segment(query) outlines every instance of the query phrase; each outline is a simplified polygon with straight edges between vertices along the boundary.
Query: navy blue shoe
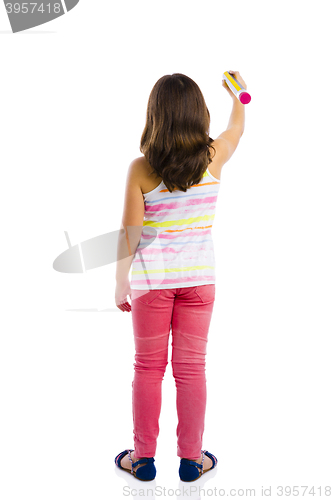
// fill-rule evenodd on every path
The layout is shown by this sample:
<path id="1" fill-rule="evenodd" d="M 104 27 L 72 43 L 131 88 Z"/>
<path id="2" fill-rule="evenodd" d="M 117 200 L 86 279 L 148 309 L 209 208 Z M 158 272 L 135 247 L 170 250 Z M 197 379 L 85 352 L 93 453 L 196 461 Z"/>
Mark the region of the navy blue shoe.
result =
<path id="1" fill-rule="evenodd" d="M 122 452 L 115 457 L 115 463 L 119 468 L 128 472 L 138 479 L 144 481 L 149 481 L 155 479 L 156 473 L 156 469 L 154 463 L 154 458 L 152 457 L 147 458 L 143 458 L 133 463 L 131 456 L 132 449 L 127 449 Z M 132 465 L 130 470 L 121 466 L 121 460 L 127 453 L 130 461 Z M 140 467 L 138 467 L 136 471 L 132 470 L 139 464 L 147 464 Z"/>
<path id="2" fill-rule="evenodd" d="M 188 459 L 182 458 L 180 462 L 179 472 L 180 480 L 188 482 L 195 481 L 205 473 L 215 468 L 217 464 L 217 458 L 206 450 L 201 450 L 202 454 L 202 459 L 201 464 L 194 461 Z M 212 465 L 209 469 L 203 470 L 204 455 L 205 455 L 212 460 Z"/>

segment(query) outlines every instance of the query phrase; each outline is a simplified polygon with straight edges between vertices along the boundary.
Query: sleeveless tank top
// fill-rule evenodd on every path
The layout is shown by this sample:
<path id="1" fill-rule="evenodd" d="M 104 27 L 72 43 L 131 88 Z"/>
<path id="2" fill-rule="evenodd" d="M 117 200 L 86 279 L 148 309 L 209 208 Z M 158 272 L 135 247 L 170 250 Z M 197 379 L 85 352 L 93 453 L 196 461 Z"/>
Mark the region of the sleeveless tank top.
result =
<path id="1" fill-rule="evenodd" d="M 215 283 L 215 261 L 213 241 L 211 232 L 215 215 L 216 205 L 220 184 L 219 180 L 212 176 L 207 167 L 200 182 L 188 188 L 186 192 L 175 190 L 170 194 L 163 181 L 153 190 L 143 195 L 145 207 L 143 226 L 140 241 L 133 258 L 130 285 L 132 289 L 142 290 L 150 289 L 182 288 Z"/>

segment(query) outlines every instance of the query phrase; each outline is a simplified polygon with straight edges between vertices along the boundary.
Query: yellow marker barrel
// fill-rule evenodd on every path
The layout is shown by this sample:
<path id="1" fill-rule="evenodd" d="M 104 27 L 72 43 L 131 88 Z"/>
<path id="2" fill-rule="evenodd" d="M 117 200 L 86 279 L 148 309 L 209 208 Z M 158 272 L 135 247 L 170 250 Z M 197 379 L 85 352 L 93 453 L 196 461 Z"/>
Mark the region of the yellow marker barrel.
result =
<path id="1" fill-rule="evenodd" d="M 230 89 L 239 100 L 242 104 L 247 104 L 251 101 L 251 97 L 249 93 L 247 91 L 240 83 L 237 79 L 233 77 L 228 71 L 224 72 L 222 79 L 223 78 L 226 82 L 227 84 Z"/>

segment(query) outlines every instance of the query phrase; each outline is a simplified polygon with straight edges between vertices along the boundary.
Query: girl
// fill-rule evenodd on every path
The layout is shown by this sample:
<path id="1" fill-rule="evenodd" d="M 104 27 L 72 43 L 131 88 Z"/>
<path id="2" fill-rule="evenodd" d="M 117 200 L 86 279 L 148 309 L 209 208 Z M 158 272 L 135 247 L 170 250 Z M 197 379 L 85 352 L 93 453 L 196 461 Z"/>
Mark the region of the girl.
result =
<path id="1" fill-rule="evenodd" d="M 244 105 L 237 99 L 223 80 L 222 85 L 234 101 L 227 129 L 214 140 L 209 137 L 210 115 L 199 87 L 192 79 L 182 74 L 163 75 L 155 84 L 149 97 L 145 127 L 141 138 L 140 149 L 144 156 L 136 159 L 130 164 L 127 178 L 122 225 L 118 242 L 115 301 L 121 311 L 132 312 L 135 349 L 134 378 L 132 386 L 134 449 L 123 450 L 115 459 L 116 465 L 142 480 L 153 480 L 156 474 L 154 459 L 159 431 L 159 418 L 161 407 L 161 386 L 168 359 L 169 334 L 172 330 L 172 368 L 177 394 L 176 402 L 178 418 L 177 435 L 177 454 L 180 458 L 179 474 L 182 481 L 193 481 L 216 466 L 217 460 L 215 456 L 202 448 L 206 402 L 205 358 L 208 334 L 215 298 L 215 270 L 214 249 L 211 231 L 214 218 L 222 166 L 232 157 L 244 131 L 245 121 Z M 238 71 L 230 71 L 243 86 L 248 88 Z M 132 264 L 131 283 L 127 276 Z M 131 299 L 131 305 L 127 300 L 127 294 Z"/>

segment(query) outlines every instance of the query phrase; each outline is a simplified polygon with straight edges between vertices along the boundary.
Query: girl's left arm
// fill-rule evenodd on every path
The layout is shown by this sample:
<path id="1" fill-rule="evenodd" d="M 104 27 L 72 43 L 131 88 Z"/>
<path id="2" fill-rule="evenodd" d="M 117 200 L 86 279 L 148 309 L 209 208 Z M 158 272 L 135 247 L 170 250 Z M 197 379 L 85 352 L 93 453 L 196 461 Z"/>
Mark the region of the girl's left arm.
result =
<path id="1" fill-rule="evenodd" d="M 141 238 L 144 216 L 144 200 L 141 188 L 141 176 L 140 159 L 134 159 L 129 166 L 126 182 L 124 206 L 121 227 L 119 232 L 117 252 L 116 280 L 117 284 L 128 283 L 129 279 L 128 275 L 131 267 L 134 255 Z"/>

